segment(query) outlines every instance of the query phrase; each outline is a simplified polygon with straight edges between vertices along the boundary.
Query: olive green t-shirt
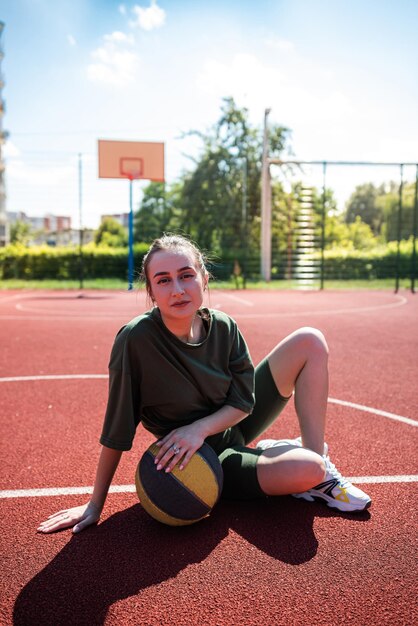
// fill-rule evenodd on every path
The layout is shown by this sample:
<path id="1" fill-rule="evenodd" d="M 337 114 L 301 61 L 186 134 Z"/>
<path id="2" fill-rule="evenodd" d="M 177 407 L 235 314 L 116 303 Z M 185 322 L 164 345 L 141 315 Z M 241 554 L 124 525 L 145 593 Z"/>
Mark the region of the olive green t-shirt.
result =
<path id="1" fill-rule="evenodd" d="M 131 448 L 137 426 L 141 422 L 143 426 L 157 437 L 161 437 L 174 429 L 191 423 L 216 411 L 226 404 L 250 414 L 254 405 L 254 370 L 247 346 L 234 320 L 224 313 L 213 309 L 202 309 L 199 313 L 205 321 L 207 329 L 206 337 L 198 344 L 184 343 L 168 330 L 163 322 L 158 307 L 135 318 L 120 330 L 116 337 L 111 354 L 109 366 L 109 396 L 100 443 L 110 448 L 127 451 Z"/>

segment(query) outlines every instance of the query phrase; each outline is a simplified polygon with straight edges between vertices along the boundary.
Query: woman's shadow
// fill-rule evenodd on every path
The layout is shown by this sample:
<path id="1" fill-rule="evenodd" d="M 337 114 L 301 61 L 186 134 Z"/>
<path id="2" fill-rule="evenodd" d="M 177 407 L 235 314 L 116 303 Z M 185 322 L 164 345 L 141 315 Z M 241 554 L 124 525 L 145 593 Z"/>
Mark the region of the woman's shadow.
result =
<path id="1" fill-rule="evenodd" d="M 252 502 L 221 501 L 208 519 L 191 526 L 176 528 L 165 526 L 151 519 L 139 504 L 113 515 L 95 528 L 88 529 L 73 537 L 60 553 L 22 589 L 15 603 L 13 624 L 17 626 L 50 625 L 90 626 L 103 624 L 109 607 L 118 601 L 137 594 L 143 589 L 174 577 L 190 564 L 202 562 L 227 535 L 231 528 L 261 550 L 281 561 L 296 565 L 312 559 L 316 553 L 318 545 L 313 530 L 313 519 L 319 515 L 331 516 L 335 514 L 321 506 L 304 503 L 287 497 L 268 499 Z M 364 514 L 355 518 L 366 520 L 370 514 Z"/>

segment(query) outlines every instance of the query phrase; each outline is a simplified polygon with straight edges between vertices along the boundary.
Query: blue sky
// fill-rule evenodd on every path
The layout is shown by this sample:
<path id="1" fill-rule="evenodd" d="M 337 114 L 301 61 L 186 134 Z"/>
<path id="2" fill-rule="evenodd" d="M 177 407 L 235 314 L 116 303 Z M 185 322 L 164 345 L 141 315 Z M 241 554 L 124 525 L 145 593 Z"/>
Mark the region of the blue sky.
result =
<path id="1" fill-rule="evenodd" d="M 6 113 L 2 124 L 10 134 L 6 147 L 7 208 L 11 211 L 22 210 L 33 216 L 48 213 L 71 215 L 75 226 L 78 222 L 78 153 L 83 154 L 83 224 L 96 227 L 101 213 L 128 211 L 127 182 L 97 180 L 97 142 L 98 138 L 166 142 L 166 173 L 169 183 L 191 164 L 186 155 L 195 155 L 199 146 L 194 139 L 180 139 L 183 132 L 192 129 L 205 130 L 218 119 L 222 97 L 233 96 L 239 105 L 248 107 L 252 123 L 262 126 L 264 109 L 271 108 L 270 121 L 288 126 L 292 131 L 292 148 L 298 159 L 418 161 L 418 40 L 418 4 L 413 0 L 279 0 L 237 1 L 163 0 L 131 2 L 104 0 L 5 0 L 0 11 L 0 18 L 5 24 L 3 40 Z M 339 171 L 330 180 L 342 202 L 356 182 L 355 174 Z M 142 183 L 135 183 L 135 199 L 139 199 Z M 398 175 L 396 170 L 387 170 L 384 175 L 393 178 Z M 383 174 L 375 171 L 376 181 Z"/>

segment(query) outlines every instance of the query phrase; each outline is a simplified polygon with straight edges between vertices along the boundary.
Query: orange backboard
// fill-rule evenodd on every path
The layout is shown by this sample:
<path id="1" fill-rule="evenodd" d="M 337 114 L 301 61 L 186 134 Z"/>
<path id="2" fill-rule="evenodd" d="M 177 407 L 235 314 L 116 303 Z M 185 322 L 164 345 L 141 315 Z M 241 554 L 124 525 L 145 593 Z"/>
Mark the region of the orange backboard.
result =
<path id="1" fill-rule="evenodd" d="M 157 182 L 164 182 L 164 143 L 152 142 L 118 141 L 108 140 L 98 140 L 98 147 L 99 178 L 123 178 L 132 180 L 135 179 L 145 179 Z"/>

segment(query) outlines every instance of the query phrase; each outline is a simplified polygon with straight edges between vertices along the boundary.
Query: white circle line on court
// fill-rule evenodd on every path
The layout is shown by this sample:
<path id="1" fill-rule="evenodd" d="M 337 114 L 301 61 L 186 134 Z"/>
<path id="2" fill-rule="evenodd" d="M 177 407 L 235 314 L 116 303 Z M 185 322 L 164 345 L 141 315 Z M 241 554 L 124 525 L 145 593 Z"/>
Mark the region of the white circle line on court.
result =
<path id="1" fill-rule="evenodd" d="M 27 489 L 5 490 L 0 490 L 0 499 L 40 497 L 51 497 L 73 495 L 80 495 L 91 494 L 93 491 L 93 486 L 83 486 L 79 487 L 63 487 L 41 488 Z M 346 477 L 350 482 L 360 484 L 410 483 L 413 482 L 418 482 L 418 475 L 400 475 L 384 476 L 360 476 Z M 109 489 L 109 493 L 136 493 L 136 488 L 133 483 L 128 485 L 112 485 Z"/>
<path id="2" fill-rule="evenodd" d="M 13 300 L 19 299 L 21 300 L 25 298 L 21 296 L 23 295 L 19 293 L 18 294 L 8 295 L 1 295 L 0 298 L 0 305 L 1 305 L 6 302 L 9 302 Z M 28 292 L 25 297 L 32 297 L 34 292 Z"/>
<path id="3" fill-rule="evenodd" d="M 298 315 L 311 316 L 338 314 L 346 314 L 371 312 L 395 308 L 407 304 L 408 299 L 400 295 L 394 295 L 398 301 L 385 304 L 370 306 L 335 309 L 317 310 L 302 310 L 286 312 L 258 313 L 240 313 L 230 314 L 235 318 L 239 319 L 278 318 Z M 92 321 L 114 319 L 120 318 L 122 314 L 110 315 L 106 313 L 89 313 L 87 311 L 85 316 L 75 315 L 58 310 L 59 316 L 48 315 L 48 311 L 43 315 L 36 315 L 24 316 L 25 310 L 40 311 L 35 308 L 30 309 L 19 303 L 15 307 L 22 312 L 23 316 L 13 315 L 0 315 L 0 319 L 11 320 L 48 321 L 62 321 L 79 320 Z M 228 293 L 222 293 L 223 296 L 240 302 L 249 306 L 255 305 L 250 301 Z"/>
<path id="4" fill-rule="evenodd" d="M 254 306 L 254 302 L 247 299 L 242 298 L 233 294 L 227 293 L 229 292 L 224 292 L 222 295 L 225 297 L 244 305 L 249 306 Z"/>
<path id="5" fill-rule="evenodd" d="M 395 296 L 401 299 L 397 302 L 374 306 L 333 309 L 310 311 L 303 310 L 295 312 L 271 313 L 236 313 L 231 317 L 242 319 L 260 318 L 258 317 L 268 318 L 283 317 L 299 315 L 307 315 L 312 316 L 319 315 L 342 314 L 361 313 L 379 311 L 398 307 L 407 304 L 408 300 L 402 296 Z"/>
<path id="6" fill-rule="evenodd" d="M 4 377 L 0 378 L 0 383 L 20 382 L 39 381 L 68 380 L 108 379 L 108 374 L 64 374 L 62 375 L 44 375 L 24 376 Z M 328 402 L 331 403 L 366 412 L 398 421 L 417 427 L 418 425 L 418 421 L 410 418 L 360 404 L 328 397 Z"/>
<path id="7" fill-rule="evenodd" d="M 54 309 L 50 308 L 44 309 L 45 308 L 27 307 L 19 303 L 15 305 L 16 310 L 25 314 L 29 311 L 30 316 L 36 318 L 37 316 L 42 317 L 52 317 L 55 319 L 63 318 L 67 319 L 80 318 L 85 319 L 93 318 L 99 319 L 112 317 L 107 311 L 91 311 L 85 310 L 82 315 L 66 310 L 60 308 Z M 137 305 L 143 307 L 143 303 L 142 302 Z M 131 313 L 136 315 L 136 309 Z M 20 320 L 20 316 L 17 316 Z"/>

